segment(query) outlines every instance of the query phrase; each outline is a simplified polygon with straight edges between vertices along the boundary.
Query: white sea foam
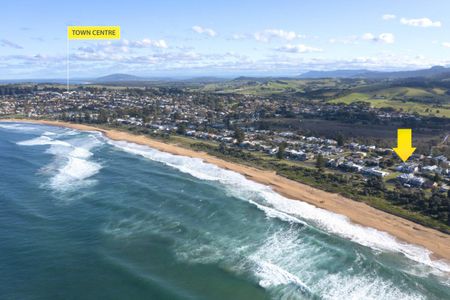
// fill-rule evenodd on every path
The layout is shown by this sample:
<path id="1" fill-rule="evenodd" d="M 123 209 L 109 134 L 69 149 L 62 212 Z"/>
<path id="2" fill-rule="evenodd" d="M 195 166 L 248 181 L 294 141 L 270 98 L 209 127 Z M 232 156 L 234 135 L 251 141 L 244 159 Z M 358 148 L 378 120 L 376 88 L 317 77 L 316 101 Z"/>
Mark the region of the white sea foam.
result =
<path id="1" fill-rule="evenodd" d="M 396 252 L 402 253 L 410 259 L 442 271 L 450 272 L 450 265 L 444 261 L 432 260 L 430 251 L 422 247 L 399 241 L 389 234 L 375 229 L 351 223 L 347 217 L 321 209 L 301 201 L 294 201 L 278 194 L 269 187 L 247 179 L 242 175 L 235 172 L 223 169 L 211 164 L 206 163 L 199 159 L 174 155 L 156 150 L 149 147 L 121 141 L 108 140 L 109 143 L 124 151 L 142 156 L 155 161 L 161 162 L 200 179 L 217 181 L 229 188 L 231 192 L 245 200 L 258 200 L 274 209 L 267 213 L 269 217 L 274 217 L 274 211 L 285 214 L 279 216 L 283 220 L 287 215 L 305 220 L 328 232 L 351 240 L 355 242 L 379 251 Z"/>
<path id="2" fill-rule="evenodd" d="M 84 148 L 79 147 L 75 147 L 70 153 L 70 157 L 77 158 L 88 158 L 92 156 L 94 154 L 88 150 Z"/>
<path id="3" fill-rule="evenodd" d="M 303 292 L 320 291 L 320 297 L 327 299 L 423 299 L 422 295 L 400 288 L 390 280 L 370 273 L 358 274 L 347 272 L 341 272 L 321 274 L 315 265 L 326 260 L 327 252 L 310 243 L 302 241 L 297 229 L 287 231 L 283 230 L 272 236 L 254 252 L 251 245 L 235 245 L 232 240 L 217 241 L 217 236 L 209 244 L 204 241 L 193 243 L 197 246 L 193 254 L 191 241 L 183 243 L 186 247 L 184 254 L 189 253 L 187 259 L 192 261 L 192 256 L 200 262 L 214 262 L 234 254 L 237 260 L 243 257 L 252 262 L 251 270 L 259 280 L 259 284 L 268 289 L 277 289 L 281 287 L 284 299 L 299 293 L 293 287 L 300 288 Z M 300 201 L 294 201 L 281 196 L 268 187 L 249 180 L 237 173 L 222 169 L 197 159 L 173 155 L 142 146 L 124 142 L 107 141 L 125 151 L 145 157 L 152 160 L 161 162 L 200 179 L 217 181 L 224 185 L 229 193 L 251 203 L 264 212 L 268 218 L 276 218 L 288 223 L 312 224 L 330 233 L 338 235 L 378 251 L 402 253 L 411 259 L 443 271 L 450 271 L 450 266 L 444 262 L 430 260 L 430 252 L 424 248 L 400 242 L 388 234 L 380 231 L 351 223 L 346 217 L 329 212 Z M 50 180 L 50 187 L 59 191 L 93 182 L 89 180 L 102 166 L 90 160 L 93 154 L 90 150 L 99 144 L 96 135 L 80 138 L 70 136 L 80 134 L 72 131 L 53 135 L 44 132 L 41 137 L 17 143 L 24 146 L 49 145 L 47 152 L 55 156 L 53 176 Z M 136 232 L 146 232 L 153 223 L 147 220 L 137 224 L 140 218 L 110 228 L 113 234 L 128 236 Z M 56 139 L 65 136 L 70 140 L 60 140 Z"/>
<path id="4" fill-rule="evenodd" d="M 267 288 L 273 286 L 282 285 L 282 284 L 286 285 L 291 283 L 296 285 L 301 288 L 305 292 L 311 292 L 310 290 L 298 277 L 275 264 L 265 261 L 258 260 L 257 262 L 258 268 L 257 266 L 256 276 L 260 277 L 261 279 L 259 283 L 261 286 Z"/>
<path id="5" fill-rule="evenodd" d="M 57 190 L 62 191 L 79 187 L 81 184 L 84 185 L 93 182 L 91 181 L 84 181 L 88 178 L 96 174 L 101 168 L 99 164 L 78 158 L 74 157 L 67 157 L 67 163 L 63 167 L 59 169 L 57 174 L 51 178 L 50 184 L 53 189 Z"/>
<path id="6" fill-rule="evenodd" d="M 54 136 L 58 134 L 53 132 L 47 131 L 46 131 L 41 135 L 48 136 Z"/>
<path id="7" fill-rule="evenodd" d="M 277 210 L 273 208 L 266 206 L 260 204 L 252 200 L 247 200 L 254 205 L 259 209 L 265 212 L 266 216 L 269 218 L 277 218 L 284 221 L 292 223 L 298 223 L 303 225 L 307 225 L 307 223 L 295 217 Z"/>
<path id="8" fill-rule="evenodd" d="M 375 263 L 373 267 L 377 270 L 365 269 L 358 270 L 364 263 L 360 261 L 360 252 L 354 252 L 358 256 L 350 262 L 351 254 L 337 254 L 334 249 L 322 248 L 321 244 L 309 243 L 293 229 L 288 230 L 280 230 L 270 235 L 262 245 L 249 257 L 256 265 L 254 274 L 260 279 L 259 284 L 265 288 L 277 290 L 277 295 L 282 294 L 284 299 L 298 299 L 298 292 L 289 285 L 297 286 L 304 292 L 312 296 L 319 294 L 321 299 L 423 299 L 422 295 L 414 290 L 408 290 L 399 277 L 394 280 L 388 277 L 379 276 L 378 272 L 379 268 Z M 326 264 L 340 268 L 345 266 L 345 268 L 336 272 L 329 268 L 324 269 L 319 266 Z M 346 261 L 335 260 L 341 256 Z M 279 286 L 286 285 L 280 291 Z"/>
<path id="9" fill-rule="evenodd" d="M 291 229 L 289 230 L 280 230 L 272 234 L 247 258 L 255 264 L 252 267 L 254 275 L 259 279 L 259 285 L 264 288 L 269 289 L 277 289 L 277 295 L 284 299 L 299 299 L 299 288 L 301 293 L 311 296 L 315 294 L 313 291 L 321 291 L 315 288 L 316 281 L 308 277 L 309 266 L 305 265 L 305 261 L 312 261 L 318 252 L 317 246 L 304 242 L 296 230 Z M 304 282 L 306 278 L 311 286 Z M 316 269 L 315 265 L 312 269 Z M 279 290 L 281 285 L 282 290 Z"/>
<path id="10" fill-rule="evenodd" d="M 366 300 L 391 299 L 416 300 L 427 299 L 427 297 L 415 291 L 400 287 L 391 281 L 385 280 L 376 276 L 365 275 L 359 276 L 346 276 L 339 273 L 326 275 L 326 278 L 319 279 L 314 288 L 321 291 L 321 297 L 324 299 L 342 299 L 357 300 L 362 299 Z"/>
<path id="11" fill-rule="evenodd" d="M 50 180 L 49 186 L 56 191 L 66 191 L 73 190 L 85 185 L 94 183 L 96 182 L 88 179 L 98 173 L 101 168 L 100 164 L 89 160 L 93 154 L 90 150 L 94 147 L 98 146 L 100 142 L 95 135 L 90 135 L 86 137 L 70 139 L 71 140 L 59 140 L 51 138 L 52 135 L 44 132 L 42 136 L 17 143 L 18 145 L 27 146 L 50 145 L 46 152 L 55 156 L 54 161 L 49 165 L 43 168 L 54 175 Z"/>
<path id="12" fill-rule="evenodd" d="M 66 142 L 57 140 L 53 140 L 53 139 L 47 136 L 44 135 L 39 137 L 28 140 L 22 141 L 17 143 L 18 145 L 27 146 L 47 145 L 60 145 L 70 147 L 70 144 Z"/>
<path id="13" fill-rule="evenodd" d="M 35 132 L 39 129 L 34 126 L 21 123 L 15 123 L 1 122 L 0 120 L 0 128 L 11 130 L 15 130 L 25 132 Z"/>

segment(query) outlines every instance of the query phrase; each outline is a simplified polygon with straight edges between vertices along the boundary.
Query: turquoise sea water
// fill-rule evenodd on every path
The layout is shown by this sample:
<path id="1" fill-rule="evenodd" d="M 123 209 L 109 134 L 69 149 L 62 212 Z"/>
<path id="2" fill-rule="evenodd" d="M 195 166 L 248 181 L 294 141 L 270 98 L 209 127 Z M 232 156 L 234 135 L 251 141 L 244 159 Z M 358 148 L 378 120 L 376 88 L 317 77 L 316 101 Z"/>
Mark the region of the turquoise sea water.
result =
<path id="1" fill-rule="evenodd" d="M 385 233 L 349 223 L 344 217 L 315 208 L 305 203 L 284 198 L 265 187 L 247 180 L 239 174 L 223 170 L 195 159 L 171 155 L 145 147 L 123 142 L 113 142 L 95 133 L 46 126 L 0 122 L 0 299 L 450 299 L 450 266 L 443 262 L 432 261 L 425 249 L 399 242 Z"/>

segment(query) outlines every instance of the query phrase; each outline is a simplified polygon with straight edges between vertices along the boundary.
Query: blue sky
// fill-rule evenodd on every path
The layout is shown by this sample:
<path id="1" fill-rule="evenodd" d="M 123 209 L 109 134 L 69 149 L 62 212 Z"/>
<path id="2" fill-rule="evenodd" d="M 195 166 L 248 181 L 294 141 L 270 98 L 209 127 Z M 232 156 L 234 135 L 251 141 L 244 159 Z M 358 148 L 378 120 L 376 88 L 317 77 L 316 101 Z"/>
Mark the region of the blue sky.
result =
<path id="1" fill-rule="evenodd" d="M 146 76 L 185 76 L 296 75 L 309 70 L 356 69 L 391 70 L 424 68 L 434 65 L 450 65 L 450 0 L 432 0 L 326 1 L 322 0 L 308 1 L 233 1 L 173 1 L 88 1 L 84 0 L 70 1 L 31 1 L 12 0 L 2 3 L 2 17 L 0 21 L 0 79 L 41 78 L 64 78 L 66 73 L 67 39 L 67 25 L 121 25 L 121 41 L 69 41 L 70 77 L 95 77 L 118 72 Z"/>

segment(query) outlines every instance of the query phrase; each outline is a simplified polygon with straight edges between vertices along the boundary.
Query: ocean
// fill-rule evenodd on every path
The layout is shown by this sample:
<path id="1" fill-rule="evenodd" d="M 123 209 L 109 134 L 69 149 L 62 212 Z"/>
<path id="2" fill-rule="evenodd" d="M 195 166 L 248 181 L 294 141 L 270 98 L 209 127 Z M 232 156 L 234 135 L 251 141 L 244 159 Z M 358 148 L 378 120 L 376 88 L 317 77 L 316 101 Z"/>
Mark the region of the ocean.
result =
<path id="1" fill-rule="evenodd" d="M 442 261 L 431 260 L 429 250 L 404 243 L 383 232 L 350 223 L 345 217 L 317 208 L 303 202 L 286 199 L 265 186 L 248 180 L 241 175 L 203 162 L 197 159 L 168 154 L 140 145 L 110 140 L 97 133 L 48 126 L 16 123 L 0 123 L 0 299 L 397 299 L 450 299 L 450 266 Z"/>

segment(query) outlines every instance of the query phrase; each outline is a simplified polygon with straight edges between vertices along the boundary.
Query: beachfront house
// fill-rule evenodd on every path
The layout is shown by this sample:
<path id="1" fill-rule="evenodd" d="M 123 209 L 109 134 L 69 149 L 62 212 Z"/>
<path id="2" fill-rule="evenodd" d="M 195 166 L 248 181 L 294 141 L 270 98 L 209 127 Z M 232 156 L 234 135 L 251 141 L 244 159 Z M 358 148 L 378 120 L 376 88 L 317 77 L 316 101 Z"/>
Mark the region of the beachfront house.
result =
<path id="1" fill-rule="evenodd" d="M 404 173 L 415 173 L 419 171 L 418 165 L 413 163 L 402 163 L 402 164 L 397 167 L 396 166 L 396 171 L 398 171 Z"/>
<path id="2" fill-rule="evenodd" d="M 364 168 L 363 167 L 362 172 L 364 175 L 373 176 L 377 177 L 382 178 L 390 174 L 389 173 L 389 172 L 384 171 L 377 167 L 373 167 L 371 168 Z"/>
<path id="3" fill-rule="evenodd" d="M 285 151 L 287 156 L 289 159 L 303 161 L 307 159 L 307 156 L 305 152 L 301 151 L 293 150 L 290 149 Z"/>
<path id="4" fill-rule="evenodd" d="M 407 184 L 411 186 L 417 187 L 421 187 L 424 185 L 425 181 L 425 179 L 421 177 L 415 176 L 412 174 L 408 174 L 404 173 L 400 175 L 396 178 L 403 184 Z"/>

